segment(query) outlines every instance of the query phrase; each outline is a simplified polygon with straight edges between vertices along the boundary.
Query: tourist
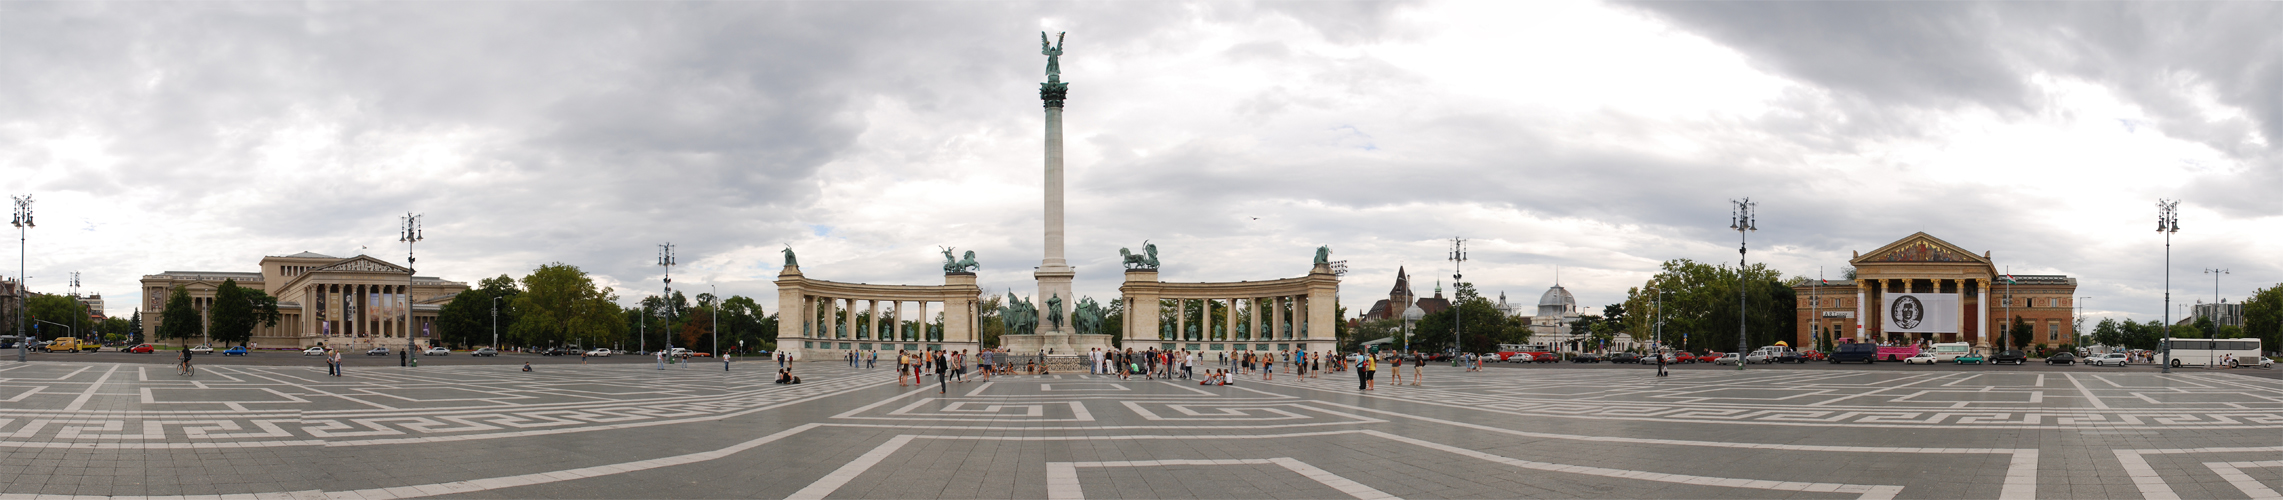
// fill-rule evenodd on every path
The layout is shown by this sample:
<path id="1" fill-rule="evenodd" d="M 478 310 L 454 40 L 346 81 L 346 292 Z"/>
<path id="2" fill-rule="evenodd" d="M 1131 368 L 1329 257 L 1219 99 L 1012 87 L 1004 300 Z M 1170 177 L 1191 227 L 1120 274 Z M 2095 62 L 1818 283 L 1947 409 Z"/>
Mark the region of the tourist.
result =
<path id="1" fill-rule="evenodd" d="M 1198 358 L 1195 353 L 1184 350 L 1182 366 L 1183 376 L 1183 380 L 1188 380 L 1193 378 L 1193 368 Z"/>
<path id="2" fill-rule="evenodd" d="M 522 372 L 531 372 L 532 368 L 529 362 L 527 360 L 523 365 L 521 369 Z"/>
<path id="3" fill-rule="evenodd" d="M 906 386 L 905 378 L 910 368 L 910 361 L 908 353 L 900 349 L 896 359 L 897 378 L 900 387 Z"/>
<path id="4" fill-rule="evenodd" d="M 870 351 L 866 360 L 866 369 L 875 369 L 879 357 L 878 350 L 875 349 Z"/>
<path id="5" fill-rule="evenodd" d="M 1262 371 L 1264 381 L 1273 379 L 1276 354 L 1275 352 L 1265 353 L 1263 358 Z"/>
<path id="6" fill-rule="evenodd" d="M 1402 369 L 1404 360 L 1402 353 L 1398 352 L 1388 356 L 1388 360 L 1392 368 L 1392 373 L 1395 380 L 1395 385 L 1404 385 Z"/>
<path id="7" fill-rule="evenodd" d="M 948 373 L 950 368 L 949 361 L 943 352 L 937 351 L 932 354 L 935 373 L 939 380 L 939 394 L 947 393 L 948 387 Z"/>
<path id="8" fill-rule="evenodd" d="M 341 349 L 328 349 L 327 353 L 328 362 L 332 376 L 343 376 L 343 362 Z"/>

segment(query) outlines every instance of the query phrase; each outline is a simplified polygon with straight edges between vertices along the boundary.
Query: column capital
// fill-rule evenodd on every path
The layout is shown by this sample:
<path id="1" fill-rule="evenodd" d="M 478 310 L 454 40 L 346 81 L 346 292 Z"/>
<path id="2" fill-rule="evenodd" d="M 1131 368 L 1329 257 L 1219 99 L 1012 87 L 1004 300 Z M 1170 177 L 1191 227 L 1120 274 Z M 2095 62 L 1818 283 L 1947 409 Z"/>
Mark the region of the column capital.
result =
<path id="1" fill-rule="evenodd" d="M 1040 96 L 1046 108 L 1055 109 L 1062 109 L 1066 98 L 1068 82 L 1041 82 L 1040 87 Z"/>

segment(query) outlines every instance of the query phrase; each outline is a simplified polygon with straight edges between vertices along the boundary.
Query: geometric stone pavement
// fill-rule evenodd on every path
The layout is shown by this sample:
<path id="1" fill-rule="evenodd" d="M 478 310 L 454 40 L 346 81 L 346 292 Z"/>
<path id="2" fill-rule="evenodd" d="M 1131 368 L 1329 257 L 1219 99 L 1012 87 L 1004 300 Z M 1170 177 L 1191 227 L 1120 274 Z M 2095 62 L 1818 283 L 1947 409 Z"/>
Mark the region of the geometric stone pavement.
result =
<path id="1" fill-rule="evenodd" d="M 526 374 L 513 365 L 364 368 L 335 379 L 318 367 L 201 366 L 196 377 L 177 377 L 170 366 L 64 362 L 0 363 L 0 496 L 211 496 L 322 498 L 492 497 L 505 498 L 1351 498 L 1647 498 L 2273 498 L 2283 480 L 2283 381 L 2212 373 L 1787 370 L 1683 370 L 1659 379 L 1645 370 L 1428 368 L 1425 386 L 1395 386 L 1384 372 L 1377 391 L 1357 392 L 1352 375 L 1245 377 L 1233 386 L 1072 374 L 997 377 L 939 386 L 897 387 L 892 369 L 852 369 L 836 363 L 798 363 L 804 385 L 773 385 L 773 363 L 747 363 L 732 371 L 630 364 L 544 367 Z"/>

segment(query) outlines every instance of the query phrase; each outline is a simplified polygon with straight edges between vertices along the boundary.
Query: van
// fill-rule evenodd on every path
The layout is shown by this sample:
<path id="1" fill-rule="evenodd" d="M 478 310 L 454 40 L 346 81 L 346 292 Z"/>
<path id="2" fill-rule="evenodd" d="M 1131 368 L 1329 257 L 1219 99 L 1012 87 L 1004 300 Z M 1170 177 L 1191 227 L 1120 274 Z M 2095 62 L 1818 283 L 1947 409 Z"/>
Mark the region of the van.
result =
<path id="1" fill-rule="evenodd" d="M 1876 344 L 1864 343 L 1843 343 L 1837 345 L 1828 357 L 1829 362 L 1835 364 L 1845 362 L 1857 362 L 1872 363 L 1877 360 L 1879 349 Z"/>
<path id="2" fill-rule="evenodd" d="M 80 342 L 79 339 L 72 337 L 63 337 L 55 340 L 46 345 L 42 350 L 46 352 L 79 352 L 86 351 L 90 352 L 95 351 L 100 348 L 96 344 Z"/>

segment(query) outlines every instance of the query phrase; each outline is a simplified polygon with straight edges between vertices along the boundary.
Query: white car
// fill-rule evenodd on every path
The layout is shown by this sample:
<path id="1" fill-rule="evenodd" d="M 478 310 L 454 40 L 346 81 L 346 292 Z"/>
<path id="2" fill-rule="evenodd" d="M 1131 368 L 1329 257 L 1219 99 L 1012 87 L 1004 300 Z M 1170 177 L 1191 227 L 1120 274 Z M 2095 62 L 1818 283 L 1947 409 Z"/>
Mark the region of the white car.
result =
<path id="1" fill-rule="evenodd" d="M 190 347 L 189 351 L 196 354 L 209 354 L 213 352 L 213 347 L 205 345 L 199 345 L 201 346 Z"/>
<path id="2" fill-rule="evenodd" d="M 607 357 L 611 355 L 612 351 L 606 348 L 599 348 L 587 352 L 585 355 L 595 357 Z"/>
<path id="3" fill-rule="evenodd" d="M 1903 360 L 1906 364 L 1927 364 L 1932 365 L 1937 363 L 1940 358 L 1935 353 L 1927 352 L 1923 352 L 1907 358 Z"/>
<path id="4" fill-rule="evenodd" d="M 2110 366 L 2110 365 L 2122 367 L 2129 365 L 2129 359 L 2126 354 L 2118 353 L 2112 353 L 2090 358 L 2085 361 L 2085 364 L 2096 366 Z"/>
<path id="5" fill-rule="evenodd" d="M 310 355 L 322 355 L 326 354 L 326 350 L 322 347 L 316 347 L 312 346 L 302 351 L 305 356 Z"/>
<path id="6" fill-rule="evenodd" d="M 1725 353 L 1715 360 L 1713 364 L 1720 365 L 1739 365 L 1744 362 L 1744 358 L 1737 353 Z"/>
<path id="7" fill-rule="evenodd" d="M 446 348 L 438 346 L 429 348 L 422 352 L 422 355 L 426 356 L 433 355 L 449 355 L 450 351 Z"/>
<path id="8" fill-rule="evenodd" d="M 1756 351 L 1742 358 L 1745 363 L 1772 364 L 1776 359 L 1775 354 L 1767 351 Z"/>

